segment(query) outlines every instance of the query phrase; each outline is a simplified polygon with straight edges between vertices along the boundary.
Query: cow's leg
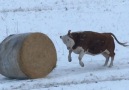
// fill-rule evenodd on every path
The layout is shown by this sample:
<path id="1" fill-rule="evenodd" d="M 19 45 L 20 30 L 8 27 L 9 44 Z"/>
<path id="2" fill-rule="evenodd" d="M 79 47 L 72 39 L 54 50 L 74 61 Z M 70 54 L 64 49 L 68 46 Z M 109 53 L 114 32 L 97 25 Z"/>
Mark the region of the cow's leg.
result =
<path id="1" fill-rule="evenodd" d="M 71 62 L 72 60 L 71 56 L 72 50 L 69 50 L 68 61 Z"/>
<path id="2" fill-rule="evenodd" d="M 111 57 L 111 61 L 109 67 L 112 67 L 113 65 L 114 58 L 115 54 L 113 51 L 110 55 Z"/>
<path id="3" fill-rule="evenodd" d="M 114 56 L 111 57 L 111 62 L 109 66 L 110 67 L 112 67 L 113 66 Z"/>
<path id="4" fill-rule="evenodd" d="M 106 62 L 105 60 L 104 66 L 107 66 L 109 59 L 109 57 L 106 57 Z"/>
<path id="5" fill-rule="evenodd" d="M 104 66 L 107 66 L 109 59 L 110 56 L 106 53 L 101 54 L 106 58 L 106 60 L 104 64 Z"/>
<path id="6" fill-rule="evenodd" d="M 79 55 L 78 60 L 79 58 L 79 65 L 80 63 L 81 67 L 84 67 L 84 63 L 82 62 L 82 58 L 84 55 L 85 54 L 83 50 Z"/>

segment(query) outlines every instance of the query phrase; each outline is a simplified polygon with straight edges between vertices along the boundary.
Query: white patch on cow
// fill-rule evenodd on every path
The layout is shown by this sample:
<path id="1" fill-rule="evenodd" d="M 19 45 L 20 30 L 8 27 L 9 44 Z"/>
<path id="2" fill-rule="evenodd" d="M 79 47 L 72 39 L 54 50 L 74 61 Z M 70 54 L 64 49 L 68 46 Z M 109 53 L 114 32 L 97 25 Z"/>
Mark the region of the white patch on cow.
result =
<path id="1" fill-rule="evenodd" d="M 85 54 L 88 54 L 94 56 L 99 54 L 93 54 L 89 52 L 88 53 L 88 48 L 86 52 L 85 50 Z"/>
<path id="2" fill-rule="evenodd" d="M 106 49 L 104 52 L 108 54 L 110 54 L 110 52 Z"/>
<path id="3" fill-rule="evenodd" d="M 75 44 L 74 40 L 67 35 L 62 36 L 61 38 L 63 42 L 67 47 L 67 49 L 70 49 L 68 50 L 72 49 L 73 45 Z"/>
<path id="4" fill-rule="evenodd" d="M 89 52 L 88 53 L 88 48 L 86 52 L 85 50 L 85 54 L 88 54 L 93 56 L 105 53 L 110 54 L 110 53 L 107 49 L 104 51 L 98 54 L 93 54 Z"/>
<path id="5" fill-rule="evenodd" d="M 78 54 L 82 51 L 83 51 L 85 50 L 81 47 L 78 47 L 72 51 L 77 54 Z"/>

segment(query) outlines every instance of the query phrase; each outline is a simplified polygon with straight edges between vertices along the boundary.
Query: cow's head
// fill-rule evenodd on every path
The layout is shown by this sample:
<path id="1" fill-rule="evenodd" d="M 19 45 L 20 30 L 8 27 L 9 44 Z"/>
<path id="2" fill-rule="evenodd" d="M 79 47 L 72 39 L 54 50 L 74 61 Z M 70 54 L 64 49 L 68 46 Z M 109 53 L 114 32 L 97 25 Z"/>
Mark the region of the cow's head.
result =
<path id="1" fill-rule="evenodd" d="M 67 34 L 68 35 L 60 36 L 60 37 L 65 45 L 66 45 L 68 50 L 72 50 L 72 46 L 73 47 L 75 43 L 74 40 L 73 40 L 70 32 L 72 31 L 70 29 Z"/>

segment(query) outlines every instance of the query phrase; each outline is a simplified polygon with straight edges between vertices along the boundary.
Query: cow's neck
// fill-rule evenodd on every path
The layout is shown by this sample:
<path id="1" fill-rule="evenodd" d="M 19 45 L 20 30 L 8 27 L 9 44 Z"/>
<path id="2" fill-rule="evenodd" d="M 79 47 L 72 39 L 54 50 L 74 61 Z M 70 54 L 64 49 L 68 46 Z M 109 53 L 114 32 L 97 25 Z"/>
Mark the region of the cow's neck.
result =
<path id="1" fill-rule="evenodd" d="M 79 42 L 79 38 L 80 38 L 78 33 L 71 33 L 72 38 L 71 36 L 71 38 L 74 40 L 75 44 L 72 48 L 72 49 L 76 49 L 78 46 Z"/>

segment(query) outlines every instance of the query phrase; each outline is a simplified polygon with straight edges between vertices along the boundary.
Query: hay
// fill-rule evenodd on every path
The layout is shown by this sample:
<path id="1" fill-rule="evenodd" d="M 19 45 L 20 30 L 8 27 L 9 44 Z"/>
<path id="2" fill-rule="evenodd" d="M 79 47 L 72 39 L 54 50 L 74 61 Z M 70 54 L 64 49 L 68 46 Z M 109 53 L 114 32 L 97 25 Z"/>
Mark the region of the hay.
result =
<path id="1" fill-rule="evenodd" d="M 14 55 L 17 56 L 17 61 L 21 70 L 26 76 L 28 78 L 41 78 L 46 76 L 47 75 L 55 68 L 57 60 L 57 57 L 55 48 L 52 42 L 49 38 L 49 37 L 44 34 L 40 33 L 32 33 L 28 34 L 24 34 L 26 35 L 22 34 L 18 36 L 20 37 L 16 37 L 19 38 L 18 42 L 16 43 L 20 42 L 21 44 L 18 46 L 22 45 L 21 46 L 19 50 L 18 55 Z M 18 48 L 14 48 L 12 49 L 16 49 Z M 18 71 L 16 70 L 15 70 L 13 71 Z M 13 77 L 15 78 L 14 75 Z M 10 44 L 9 42 L 8 44 Z M 21 40 L 22 39 L 24 40 Z"/>
<path id="2" fill-rule="evenodd" d="M 20 59 L 19 63 L 22 70 L 28 77 L 33 78 L 37 78 L 46 76 L 47 74 L 51 72 L 54 67 L 56 66 L 56 62 L 57 58 L 56 57 L 56 53 L 53 43 L 51 41 L 46 35 L 38 33 L 35 33 L 30 35 L 24 40 L 20 53 Z"/>

